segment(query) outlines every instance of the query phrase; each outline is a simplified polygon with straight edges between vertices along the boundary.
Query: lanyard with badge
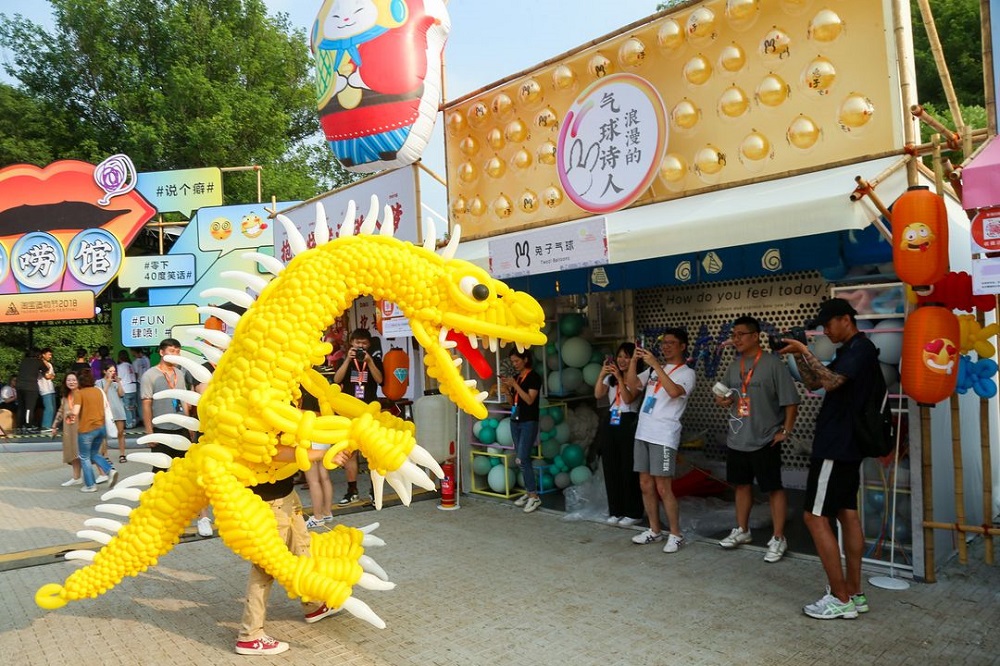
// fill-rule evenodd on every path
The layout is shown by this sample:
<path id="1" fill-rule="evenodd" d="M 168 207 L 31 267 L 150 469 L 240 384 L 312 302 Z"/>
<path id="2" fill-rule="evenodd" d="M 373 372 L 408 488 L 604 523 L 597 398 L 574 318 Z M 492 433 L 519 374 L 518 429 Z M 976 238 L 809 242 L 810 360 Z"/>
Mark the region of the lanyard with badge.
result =
<path id="1" fill-rule="evenodd" d="M 519 413 L 519 398 L 520 396 L 515 387 L 513 393 L 513 402 L 511 410 L 511 421 L 519 421 L 520 418 Z M 523 381 L 529 374 L 530 370 L 524 369 L 520 374 L 515 381 L 518 386 L 521 386 Z"/>
<path id="2" fill-rule="evenodd" d="M 657 380 L 653 391 L 651 395 L 647 394 L 641 410 L 645 413 L 652 413 L 657 401 L 656 394 L 662 386 L 657 373 Z M 679 364 L 674 366 L 666 375 L 668 377 L 675 371 L 680 368 L 684 364 Z M 647 389 L 649 384 L 647 381 Z"/>
<path id="3" fill-rule="evenodd" d="M 749 370 L 745 372 L 744 365 L 744 359 L 742 354 L 740 358 L 740 373 L 742 381 L 742 385 L 739 399 L 737 405 L 737 415 L 741 418 L 745 418 L 750 416 L 750 398 L 748 394 L 748 389 L 757 364 L 761 357 L 762 351 L 758 350 L 753 363 Z"/>
<path id="4" fill-rule="evenodd" d="M 617 426 L 621 424 L 621 382 L 617 386 L 613 387 L 615 390 L 615 399 L 610 409 L 610 425 Z"/>
<path id="5" fill-rule="evenodd" d="M 167 373 L 160 370 L 169 389 L 174 389 L 177 383 L 176 370 L 168 376 Z M 172 409 L 174 413 L 182 413 L 181 401 L 177 399 L 172 399 Z"/>
<path id="6" fill-rule="evenodd" d="M 354 367 L 351 371 L 350 380 L 355 385 L 354 394 L 356 398 L 364 400 L 365 396 L 365 385 L 368 379 L 367 362 L 365 360 L 360 366 L 356 358 L 353 361 Z"/>

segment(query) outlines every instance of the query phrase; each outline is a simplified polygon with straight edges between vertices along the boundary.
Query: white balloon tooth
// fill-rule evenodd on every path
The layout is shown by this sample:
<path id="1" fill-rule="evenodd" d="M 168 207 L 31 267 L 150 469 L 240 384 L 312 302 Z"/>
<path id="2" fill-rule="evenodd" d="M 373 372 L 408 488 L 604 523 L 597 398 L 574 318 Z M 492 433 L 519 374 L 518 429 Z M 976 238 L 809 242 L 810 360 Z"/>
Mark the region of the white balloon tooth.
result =
<path id="1" fill-rule="evenodd" d="M 75 533 L 78 538 L 97 542 L 106 545 L 111 541 L 112 536 L 105 533 L 94 530 L 81 530 Z"/>
<path id="2" fill-rule="evenodd" d="M 164 355 L 163 359 L 168 362 L 173 363 L 180 366 L 186 370 L 199 382 L 209 382 L 212 378 L 212 372 L 193 360 L 187 357 L 179 355 Z"/>
<path id="3" fill-rule="evenodd" d="M 83 522 L 86 527 L 97 527 L 111 533 L 118 533 L 124 525 L 119 521 L 98 517 L 93 518 L 89 518 Z"/>
<path id="4" fill-rule="evenodd" d="M 470 345 L 473 349 L 477 349 L 479 345 L 479 339 L 477 335 L 471 333 L 467 335 Z"/>
<path id="5" fill-rule="evenodd" d="M 386 204 L 383 210 L 383 217 L 380 229 L 380 235 L 388 237 L 394 237 L 394 217 L 392 213 L 392 209 L 390 205 Z"/>
<path id="6" fill-rule="evenodd" d="M 211 306 L 200 306 L 196 308 L 196 312 L 218 318 L 231 328 L 235 328 L 238 324 L 240 317 L 238 313 L 222 308 Z"/>
<path id="7" fill-rule="evenodd" d="M 449 340 L 447 340 L 441 344 L 441 347 L 446 350 L 450 350 L 454 349 L 458 346 L 456 342 Z"/>
<path id="8" fill-rule="evenodd" d="M 381 474 L 373 470 L 370 470 L 370 476 L 373 487 L 373 497 L 374 505 L 376 510 L 381 510 L 383 502 L 384 483 L 385 479 Z"/>
<path id="9" fill-rule="evenodd" d="M 341 607 L 357 618 L 365 621 L 380 629 L 384 629 L 386 626 L 385 622 L 366 604 L 352 596 L 347 598 Z"/>
<path id="10" fill-rule="evenodd" d="M 315 207 L 316 215 L 314 233 L 314 239 L 317 245 L 325 245 L 330 239 L 329 228 L 324 206 L 321 202 L 317 202 Z"/>
<path id="11" fill-rule="evenodd" d="M 431 252 L 435 252 L 436 242 L 436 229 L 435 224 L 432 218 L 428 216 L 425 221 L 425 235 L 423 244 L 423 248 Z"/>
<path id="12" fill-rule="evenodd" d="M 396 491 L 397 495 L 404 506 L 409 506 L 412 499 L 410 484 L 401 473 L 397 470 L 386 475 L 386 480 L 392 488 Z"/>
<path id="13" fill-rule="evenodd" d="M 446 342 L 449 331 L 448 327 L 443 327 L 439 330 L 438 341 L 441 346 Z"/>
<path id="14" fill-rule="evenodd" d="M 370 203 L 369 208 L 360 229 L 360 234 L 371 234 L 375 227 L 379 210 L 379 202 L 377 194 L 372 194 L 370 198 Z"/>
<path id="15" fill-rule="evenodd" d="M 433 481 L 421 469 L 411 462 L 407 461 L 401 466 L 399 471 L 403 477 L 410 483 L 418 486 L 430 491 L 435 491 L 436 487 Z"/>
<path id="16" fill-rule="evenodd" d="M 525 349 L 524 345 L 523 344 L 519 342 L 515 342 L 515 345 L 517 349 L 520 353 L 524 353 Z"/>
<path id="17" fill-rule="evenodd" d="M 366 534 L 363 538 L 362 542 L 362 546 L 366 548 L 375 547 L 382 547 L 386 545 L 385 541 L 377 536 Z"/>
<path id="18" fill-rule="evenodd" d="M 268 281 L 258 276 L 247 273 L 243 271 L 233 270 L 229 271 L 222 271 L 218 274 L 224 279 L 229 279 L 237 281 L 245 285 L 255 292 L 259 295 L 267 285 Z"/>
<path id="19" fill-rule="evenodd" d="M 263 267 L 268 272 L 275 276 L 279 275 L 284 270 L 285 265 L 278 259 L 273 256 L 263 254 L 255 252 L 242 253 L 241 257 L 248 260 L 255 261 Z"/>
<path id="20" fill-rule="evenodd" d="M 384 581 L 388 581 L 388 574 L 374 559 L 367 555 L 361 554 L 358 559 L 358 564 L 362 567 L 363 571 L 376 576 Z"/>
<path id="21" fill-rule="evenodd" d="M 106 492 L 101 495 L 100 499 L 105 502 L 118 499 L 135 502 L 139 501 L 142 490 L 135 488 L 121 487 L 120 482 L 115 488 Z"/>
<path id="22" fill-rule="evenodd" d="M 431 469 L 439 478 L 444 478 L 444 474 L 439 464 L 429 452 L 419 445 L 415 445 L 409 455 L 409 458 L 417 465 Z"/>
<path id="23" fill-rule="evenodd" d="M 103 504 L 99 504 L 95 506 L 95 511 L 123 517 L 128 517 L 133 510 L 133 508 L 125 505 L 117 504 L 109 504 L 105 503 Z"/>
<path id="24" fill-rule="evenodd" d="M 366 572 L 362 574 L 357 584 L 364 589 L 371 590 L 385 591 L 394 589 L 396 585 L 390 581 L 386 581 Z"/>
<path id="25" fill-rule="evenodd" d="M 483 391 L 473 397 L 476 401 L 481 403 L 484 402 L 489 395 L 489 393 L 485 391 Z"/>
<path id="26" fill-rule="evenodd" d="M 203 290 L 199 296 L 206 299 L 222 298 L 240 307 L 248 308 L 254 303 L 255 299 L 250 295 L 245 292 L 234 289 L 223 287 L 214 287 Z"/>
<path id="27" fill-rule="evenodd" d="M 453 259 L 457 250 L 460 241 L 461 229 L 460 224 L 455 224 L 453 227 L 452 232 L 447 245 L 440 253 L 443 259 L 448 260 Z"/>
<path id="28" fill-rule="evenodd" d="M 356 215 L 356 203 L 352 198 L 348 203 L 347 209 L 343 220 L 338 231 L 338 237 L 349 237 L 354 235 L 354 227 Z"/>
<path id="29" fill-rule="evenodd" d="M 154 472 L 143 472 L 125 478 L 118 481 L 115 490 L 122 488 L 122 489 L 146 487 L 150 486 L 153 482 Z M 160 454 L 168 458 L 165 454 Z"/>
<path id="30" fill-rule="evenodd" d="M 457 368 L 461 368 L 463 364 L 463 359 L 460 357 L 454 357 L 452 360 L 453 365 Z"/>
<path id="31" fill-rule="evenodd" d="M 160 468 L 169 468 L 172 464 L 173 459 L 165 453 L 148 451 L 150 452 L 136 452 L 127 454 L 125 458 L 131 462 L 146 464 Z"/>
<path id="32" fill-rule="evenodd" d="M 214 365 L 218 365 L 223 355 L 223 350 L 206 343 L 202 340 L 191 340 L 189 344 L 197 349 L 208 361 Z"/>
<path id="33" fill-rule="evenodd" d="M 89 562 L 93 562 L 97 554 L 96 551 L 90 550 L 73 550 L 65 553 L 64 558 L 67 560 L 73 560 Z"/>
<path id="34" fill-rule="evenodd" d="M 200 337 L 212 345 L 223 350 L 228 349 L 233 339 L 224 332 L 213 329 L 209 329 L 202 327 L 193 327 L 186 330 L 190 333 Z"/>
<path id="35" fill-rule="evenodd" d="M 160 432 L 141 436 L 136 440 L 138 444 L 145 446 L 149 446 L 153 444 L 163 444 L 179 451 L 186 451 L 191 447 L 191 442 L 184 435 L 167 433 Z M 142 459 L 147 462 L 151 459 Z M 166 454 L 157 454 L 161 456 Z M 155 464 L 150 461 L 149 464 Z M 140 455 L 139 453 L 134 455 Z"/>
<path id="36" fill-rule="evenodd" d="M 158 399 L 167 398 L 180 400 L 192 406 L 196 406 L 200 400 L 201 395 L 194 391 L 179 389 L 164 389 L 153 394 L 153 399 Z"/>
<path id="37" fill-rule="evenodd" d="M 152 419 L 153 425 L 172 424 L 176 425 L 188 430 L 200 431 L 201 427 L 200 421 L 197 418 L 181 414 L 175 414 L 171 413 L 157 416 Z"/>
<path id="38" fill-rule="evenodd" d="M 291 220 L 282 214 L 277 214 L 277 221 L 282 225 L 286 233 L 288 243 L 293 255 L 297 256 L 307 250 L 307 245 L 302 235 Z"/>
<path id="39" fill-rule="evenodd" d="M 489 337 L 489 348 L 492 353 L 496 353 L 498 350 L 498 340 L 494 337 Z"/>
<path id="40" fill-rule="evenodd" d="M 361 531 L 366 534 L 369 534 L 380 527 L 380 522 L 375 522 L 366 526 L 358 528 Z"/>

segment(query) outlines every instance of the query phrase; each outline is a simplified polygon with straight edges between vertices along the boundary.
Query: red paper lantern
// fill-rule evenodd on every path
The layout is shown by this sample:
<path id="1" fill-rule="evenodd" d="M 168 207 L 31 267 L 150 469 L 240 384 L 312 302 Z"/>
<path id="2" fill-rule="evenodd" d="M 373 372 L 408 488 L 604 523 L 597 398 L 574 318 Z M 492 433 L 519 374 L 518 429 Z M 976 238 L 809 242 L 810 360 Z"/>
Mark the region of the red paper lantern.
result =
<path id="1" fill-rule="evenodd" d="M 948 398 L 955 391 L 959 367 L 960 328 L 958 320 L 951 310 L 935 306 L 924 306 L 918 308 L 908 317 L 904 326 L 902 356 L 900 368 L 902 390 L 921 405 L 931 406 Z"/>
<path id="2" fill-rule="evenodd" d="M 402 349 L 394 347 L 385 354 L 383 361 L 383 380 L 382 389 L 385 396 L 389 399 L 395 401 L 402 399 L 406 392 L 409 381 L 409 358 L 407 353 Z"/>
<path id="3" fill-rule="evenodd" d="M 913 186 L 896 200 L 892 210 L 893 260 L 897 276 L 917 290 L 924 290 L 943 278 L 949 270 L 948 249 L 948 223 L 946 209 L 942 198 L 932 192 L 925 186 Z"/>

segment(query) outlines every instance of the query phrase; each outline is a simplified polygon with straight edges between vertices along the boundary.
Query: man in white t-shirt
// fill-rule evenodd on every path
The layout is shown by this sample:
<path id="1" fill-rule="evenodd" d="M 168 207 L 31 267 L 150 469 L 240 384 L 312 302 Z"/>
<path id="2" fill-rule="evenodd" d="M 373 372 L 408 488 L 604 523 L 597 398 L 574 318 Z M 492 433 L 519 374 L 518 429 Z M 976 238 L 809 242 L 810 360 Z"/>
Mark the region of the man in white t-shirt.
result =
<path id="1" fill-rule="evenodd" d="M 631 389 L 642 393 L 634 450 L 635 471 L 639 473 L 644 507 L 651 527 L 632 539 L 635 544 L 648 544 L 666 539 L 663 552 L 674 553 L 684 541 L 680 530 L 678 502 L 672 491 L 672 481 L 676 471 L 678 450 L 681 436 L 681 419 L 695 384 L 695 371 L 685 364 L 688 336 L 684 329 L 668 328 L 659 338 L 664 361 L 662 365 L 651 351 L 637 347 L 626 374 L 626 382 Z M 661 528 L 659 509 L 661 502 L 670 524 L 670 535 L 665 535 Z M 637 375 L 636 370 L 639 359 L 645 362 L 648 369 Z"/>

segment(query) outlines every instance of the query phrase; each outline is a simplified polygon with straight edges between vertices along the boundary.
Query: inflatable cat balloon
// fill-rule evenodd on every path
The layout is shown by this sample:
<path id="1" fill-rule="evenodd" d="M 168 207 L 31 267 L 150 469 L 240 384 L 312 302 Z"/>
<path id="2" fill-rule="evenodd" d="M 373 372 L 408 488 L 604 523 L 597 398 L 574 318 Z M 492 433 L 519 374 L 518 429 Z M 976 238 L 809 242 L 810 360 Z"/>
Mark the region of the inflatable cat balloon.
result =
<path id="1" fill-rule="evenodd" d="M 439 108 L 442 53 L 451 23 L 442 0 L 325 0 L 318 14 L 311 33 L 311 44 L 316 66 L 318 108 L 321 124 L 329 146 L 342 165 L 349 170 L 363 173 L 404 166 L 418 160 L 427 143 Z"/>

